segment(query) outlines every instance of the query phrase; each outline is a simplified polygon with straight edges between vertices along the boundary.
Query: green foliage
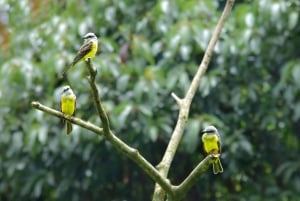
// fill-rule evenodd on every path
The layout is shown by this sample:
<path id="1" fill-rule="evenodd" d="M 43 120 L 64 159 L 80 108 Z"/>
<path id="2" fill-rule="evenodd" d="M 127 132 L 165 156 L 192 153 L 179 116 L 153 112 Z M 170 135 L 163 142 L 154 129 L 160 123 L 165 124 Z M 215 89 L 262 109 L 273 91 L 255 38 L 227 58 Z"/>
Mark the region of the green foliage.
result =
<path id="1" fill-rule="evenodd" d="M 75 125 L 71 137 L 65 136 L 65 129 L 58 119 L 35 110 L 30 105 L 31 101 L 37 100 L 46 105 L 58 109 L 61 86 L 70 84 L 77 96 L 77 116 L 101 126 L 94 107 L 86 78 L 87 71 L 82 63 L 69 70 L 68 80 L 61 80 L 60 75 L 64 67 L 69 64 L 82 42 L 80 36 L 91 31 L 96 32 L 101 38 L 101 52 L 92 62 L 98 69 L 97 81 L 103 103 L 108 113 L 112 128 L 117 135 L 130 145 L 137 148 L 154 165 L 159 163 L 177 119 L 178 107 L 170 95 L 172 91 L 180 96 L 184 95 L 197 68 L 219 17 L 224 1 L 169 0 L 157 1 L 102 0 L 78 1 L 27 1 L 5 0 L 0 2 L 0 39 L 6 28 L 9 34 L 9 44 L 6 49 L 1 49 L 0 64 L 0 200 L 150 200 L 154 183 L 136 166 L 103 139 Z M 225 26 L 207 72 L 203 78 L 191 107 L 188 124 L 182 142 L 170 171 L 171 181 L 177 184 L 183 180 L 202 158 L 200 146 L 199 130 L 209 124 L 214 124 L 219 129 L 222 140 L 222 163 L 225 171 L 222 175 L 214 176 L 209 171 L 189 193 L 186 200 L 281 200 L 297 200 L 300 194 L 298 153 L 300 133 L 300 64 L 298 46 L 300 40 L 299 1 L 262 0 L 258 1 L 238 1 Z M 126 53 L 125 62 L 121 62 L 120 56 L 122 47 Z M 5 15 L 9 22 L 5 24 Z"/>

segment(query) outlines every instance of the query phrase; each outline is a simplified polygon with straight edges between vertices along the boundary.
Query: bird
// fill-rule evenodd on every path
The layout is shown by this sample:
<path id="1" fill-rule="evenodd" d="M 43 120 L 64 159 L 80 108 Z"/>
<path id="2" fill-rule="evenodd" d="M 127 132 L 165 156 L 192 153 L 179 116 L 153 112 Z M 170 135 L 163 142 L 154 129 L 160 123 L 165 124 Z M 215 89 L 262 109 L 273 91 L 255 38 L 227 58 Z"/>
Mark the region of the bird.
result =
<path id="1" fill-rule="evenodd" d="M 207 127 L 201 131 L 202 137 L 203 147 L 204 151 L 208 156 L 209 154 L 211 155 L 217 158 L 215 160 L 213 163 L 213 173 L 216 174 L 221 173 L 223 172 L 223 168 L 220 159 L 221 149 L 221 145 L 220 136 L 216 127 L 212 126 L 209 126 Z"/>
<path id="2" fill-rule="evenodd" d="M 98 39 L 95 33 L 89 32 L 91 33 L 88 33 L 83 36 L 84 42 L 84 43 L 80 48 L 72 62 L 63 72 L 62 75 L 64 76 L 70 68 L 77 64 L 79 62 L 83 60 L 88 61 L 86 60 L 94 58 L 97 52 L 98 48 Z"/>
<path id="3" fill-rule="evenodd" d="M 75 114 L 76 110 L 76 97 L 74 93 L 69 85 L 67 85 L 63 87 L 63 90 L 61 94 L 60 107 L 61 112 L 67 115 L 73 116 Z M 72 131 L 72 125 L 70 122 L 66 121 L 67 132 L 66 132 L 68 136 Z M 62 121 L 65 122 L 65 120 Z"/>

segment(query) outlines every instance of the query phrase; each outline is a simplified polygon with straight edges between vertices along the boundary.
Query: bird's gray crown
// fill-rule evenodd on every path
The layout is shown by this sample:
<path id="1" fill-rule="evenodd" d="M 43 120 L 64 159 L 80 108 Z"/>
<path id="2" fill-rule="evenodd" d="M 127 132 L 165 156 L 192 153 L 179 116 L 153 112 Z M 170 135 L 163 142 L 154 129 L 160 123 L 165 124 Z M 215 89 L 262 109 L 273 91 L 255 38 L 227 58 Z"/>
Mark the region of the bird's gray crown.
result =
<path id="1" fill-rule="evenodd" d="M 211 125 L 212 126 L 208 126 L 200 132 L 203 134 L 204 133 L 218 133 L 218 132 L 217 128 Z"/>
<path id="2" fill-rule="evenodd" d="M 93 33 L 92 32 L 85 34 L 83 37 L 83 39 L 87 39 L 96 38 L 98 37 Z"/>

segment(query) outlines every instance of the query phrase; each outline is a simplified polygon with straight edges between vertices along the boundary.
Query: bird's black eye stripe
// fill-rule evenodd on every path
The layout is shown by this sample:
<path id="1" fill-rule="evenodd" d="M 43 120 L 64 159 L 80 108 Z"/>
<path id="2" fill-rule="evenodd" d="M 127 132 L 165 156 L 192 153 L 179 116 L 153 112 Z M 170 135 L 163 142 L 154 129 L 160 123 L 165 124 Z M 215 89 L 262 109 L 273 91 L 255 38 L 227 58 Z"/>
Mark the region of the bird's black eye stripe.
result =
<path id="1" fill-rule="evenodd" d="M 215 131 L 213 130 L 203 130 L 202 129 L 201 134 L 208 133 L 215 133 Z"/>
<path id="2" fill-rule="evenodd" d="M 62 91 L 65 92 L 70 89 L 68 88 L 66 88 Z"/>
<path id="3" fill-rule="evenodd" d="M 92 38 L 94 37 L 91 35 L 88 36 L 86 36 L 85 39 Z"/>

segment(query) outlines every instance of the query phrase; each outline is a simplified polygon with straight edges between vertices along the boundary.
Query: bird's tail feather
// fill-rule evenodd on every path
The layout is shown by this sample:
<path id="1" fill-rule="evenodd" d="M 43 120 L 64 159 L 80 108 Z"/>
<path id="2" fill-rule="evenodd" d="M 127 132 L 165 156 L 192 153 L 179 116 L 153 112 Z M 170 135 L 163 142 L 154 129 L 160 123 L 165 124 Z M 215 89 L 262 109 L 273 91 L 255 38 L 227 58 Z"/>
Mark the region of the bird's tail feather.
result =
<path id="1" fill-rule="evenodd" d="M 221 162 L 219 158 L 218 158 L 214 161 L 213 166 L 213 173 L 215 174 L 222 173 L 223 172 L 223 168 Z"/>
<path id="2" fill-rule="evenodd" d="M 69 69 L 74 66 L 74 65 L 73 61 L 69 66 L 66 67 L 62 73 L 62 77 L 65 77 L 66 74 Z"/>
<path id="3" fill-rule="evenodd" d="M 68 122 L 66 122 L 67 131 L 67 135 L 69 135 L 72 131 L 72 124 Z"/>

